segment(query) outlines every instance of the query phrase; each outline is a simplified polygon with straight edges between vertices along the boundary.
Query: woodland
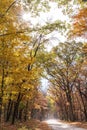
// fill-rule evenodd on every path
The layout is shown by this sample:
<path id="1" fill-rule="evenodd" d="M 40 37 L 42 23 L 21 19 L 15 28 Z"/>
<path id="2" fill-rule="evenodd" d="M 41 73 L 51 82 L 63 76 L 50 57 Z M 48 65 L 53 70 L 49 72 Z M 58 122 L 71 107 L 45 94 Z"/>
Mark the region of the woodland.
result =
<path id="1" fill-rule="evenodd" d="M 13 125 L 17 122 L 25 122 L 33 120 L 39 120 L 41 121 L 53 116 L 62 120 L 69 121 L 78 121 L 83 122 L 81 121 L 87 122 L 87 1 L 85 0 L 53 0 L 55 1 L 43 0 L 0 0 L 0 124 L 9 123 Z M 33 22 L 40 16 L 42 12 L 46 13 L 50 11 L 50 1 L 52 5 L 52 3 L 56 3 L 57 7 L 61 9 L 63 14 L 69 17 L 69 20 L 58 20 L 52 21 L 50 20 L 46 21 L 44 25 L 41 25 L 41 23 L 37 23 L 33 25 L 32 21 L 28 19 L 28 20 L 24 17 L 26 12 L 30 14 L 30 19 L 35 18 Z M 58 32 L 66 38 L 65 42 L 59 41 L 55 46 L 55 39 L 59 38 L 58 34 L 56 38 L 50 36 L 54 31 Z M 43 86 L 42 85 L 42 79 L 46 79 L 48 83 L 46 90 L 42 90 Z M 53 45 L 51 49 L 49 50 L 50 45 L 51 47 L 51 41 Z M 30 128 L 29 130 L 34 130 Z M 3 127 L 0 125 L 0 128 Z M 7 129 L 0 129 L 3 130 Z"/>

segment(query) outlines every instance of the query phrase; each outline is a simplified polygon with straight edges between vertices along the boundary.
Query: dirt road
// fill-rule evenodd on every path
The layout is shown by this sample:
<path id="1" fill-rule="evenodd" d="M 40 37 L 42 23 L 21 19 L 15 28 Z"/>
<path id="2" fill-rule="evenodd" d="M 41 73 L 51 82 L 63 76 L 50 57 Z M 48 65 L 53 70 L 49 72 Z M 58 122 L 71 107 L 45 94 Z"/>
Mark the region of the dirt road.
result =
<path id="1" fill-rule="evenodd" d="M 51 120 L 47 120 L 44 122 L 48 123 L 48 124 L 52 129 L 53 130 L 87 130 L 85 129 L 74 126 L 64 123 L 59 120 L 53 119 L 49 119 Z"/>

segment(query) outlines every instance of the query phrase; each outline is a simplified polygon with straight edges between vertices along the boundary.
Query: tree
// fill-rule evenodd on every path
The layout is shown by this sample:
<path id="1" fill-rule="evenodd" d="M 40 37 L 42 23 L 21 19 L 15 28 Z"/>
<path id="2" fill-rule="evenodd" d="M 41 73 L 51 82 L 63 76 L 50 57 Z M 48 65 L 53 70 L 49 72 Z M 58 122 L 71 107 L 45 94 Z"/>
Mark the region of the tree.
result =
<path id="1" fill-rule="evenodd" d="M 17 119 L 20 104 L 23 99 L 25 98 L 27 102 L 28 96 L 30 101 L 31 100 L 36 92 L 37 92 L 37 89 L 36 89 L 39 84 L 39 73 L 40 69 L 36 67 L 35 62 L 35 58 L 37 54 L 38 48 L 39 50 L 40 42 L 41 38 L 33 44 L 32 48 L 31 49 L 30 36 L 25 33 L 25 31 L 24 31 L 27 26 L 28 25 L 24 25 L 22 21 L 21 23 L 19 18 L 18 20 L 17 14 L 22 11 L 21 7 L 20 2 L 18 6 L 16 2 L 17 1 L 12 1 L 12 0 L 8 2 L 4 1 L 0 4 L 2 8 L 1 9 L 1 18 L 0 16 L 1 21 L 0 26 L 1 30 L 0 35 L 0 50 L 1 48 L 0 57 L 0 101 L 0 117 L 2 114 L 2 105 L 6 111 L 6 121 L 8 121 L 12 114 L 12 123 L 13 125 L 16 117 Z M 7 10 L 3 9 L 4 6 L 6 6 Z M 22 25 L 22 27 L 19 26 Z"/>
<path id="2" fill-rule="evenodd" d="M 70 43 L 60 43 L 60 45 L 55 47 L 54 48 L 51 54 L 51 57 L 53 53 L 54 57 L 53 55 L 54 58 L 48 61 L 46 65 L 45 63 L 46 70 L 48 74 L 49 75 L 50 75 L 49 81 L 53 84 L 54 88 L 53 89 L 53 86 L 51 90 L 56 93 L 56 97 L 57 95 L 58 93 L 58 97 L 62 95 L 59 94 L 61 94 L 61 90 L 63 91 L 66 98 L 66 104 L 65 102 L 66 106 L 68 102 L 68 120 L 75 120 L 74 115 L 73 107 L 73 103 L 72 96 L 75 83 L 79 73 L 82 62 L 82 58 L 79 56 L 83 55 L 81 53 L 82 44 L 81 43 L 77 43 L 74 42 Z"/>
<path id="3" fill-rule="evenodd" d="M 87 97 L 85 97 L 86 89 L 86 84 L 85 86 L 86 82 L 86 77 L 85 79 L 86 75 L 86 72 L 85 74 L 86 70 L 86 66 L 87 62 L 86 63 L 87 53 L 87 44 L 85 41 L 83 44 L 82 50 L 84 55 L 83 62 L 81 69 L 81 71 L 79 75 L 80 75 L 78 79 L 77 85 L 77 89 L 80 96 L 80 98 L 82 101 L 83 107 L 80 109 L 83 109 L 84 117 L 85 115 L 85 120 L 87 120 L 87 110 L 86 112 L 87 106 L 87 101 L 86 103 Z M 85 5 L 87 3 L 85 3 L 82 9 L 79 10 L 78 13 L 73 16 L 73 21 L 74 19 L 72 34 L 71 33 L 72 37 L 77 37 L 75 38 L 80 37 L 82 37 L 80 38 L 86 39 L 87 37 L 86 38 L 87 34 L 86 36 L 87 32 L 87 23 L 86 25 L 87 21 L 87 14 L 84 12 L 87 12 L 87 9 Z"/>
<path id="4" fill-rule="evenodd" d="M 84 36 L 82 37 L 87 38 L 86 36 L 87 30 L 87 23 L 86 25 L 87 21 L 87 16 L 86 11 L 87 13 L 87 8 L 86 7 L 84 8 L 79 10 L 78 14 L 76 16 L 75 14 L 73 18 L 74 18 L 73 30 L 72 35 L 75 36 Z"/>

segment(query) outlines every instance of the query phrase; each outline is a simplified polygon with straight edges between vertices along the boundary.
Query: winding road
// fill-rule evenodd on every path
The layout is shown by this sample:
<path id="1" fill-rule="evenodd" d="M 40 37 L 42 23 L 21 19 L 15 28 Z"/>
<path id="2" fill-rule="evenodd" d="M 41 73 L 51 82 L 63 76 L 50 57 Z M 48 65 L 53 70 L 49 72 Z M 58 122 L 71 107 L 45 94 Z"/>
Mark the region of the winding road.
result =
<path id="1" fill-rule="evenodd" d="M 81 128 L 71 125 L 64 123 L 59 120 L 54 119 L 50 119 L 45 121 L 52 129 L 53 130 L 87 130 L 82 128 Z"/>

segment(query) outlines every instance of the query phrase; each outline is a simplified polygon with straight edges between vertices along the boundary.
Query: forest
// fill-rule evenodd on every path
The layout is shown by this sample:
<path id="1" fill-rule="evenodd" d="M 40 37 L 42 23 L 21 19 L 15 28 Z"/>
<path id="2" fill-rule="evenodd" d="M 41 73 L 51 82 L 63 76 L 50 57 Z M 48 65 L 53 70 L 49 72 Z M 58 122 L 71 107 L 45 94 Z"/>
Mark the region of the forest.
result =
<path id="1" fill-rule="evenodd" d="M 7 130 L 2 124 L 7 124 L 14 125 L 18 122 L 22 123 L 30 121 L 41 121 L 52 117 L 60 119 L 65 121 L 80 122 L 87 122 L 87 0 L 55 0 L 53 1 L 47 0 L 0 0 L 0 130 Z M 33 128 L 27 129 L 19 129 L 22 130 L 49 130 L 47 129 L 37 129 Z M 42 82 L 46 82 L 43 80 L 47 80 L 47 84 Z M 52 7 L 54 10 L 50 11 Z M 8 128 L 10 130 L 13 128 Z M 14 130 L 19 130 L 18 128 Z"/>

